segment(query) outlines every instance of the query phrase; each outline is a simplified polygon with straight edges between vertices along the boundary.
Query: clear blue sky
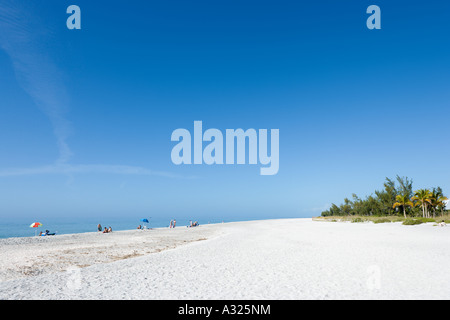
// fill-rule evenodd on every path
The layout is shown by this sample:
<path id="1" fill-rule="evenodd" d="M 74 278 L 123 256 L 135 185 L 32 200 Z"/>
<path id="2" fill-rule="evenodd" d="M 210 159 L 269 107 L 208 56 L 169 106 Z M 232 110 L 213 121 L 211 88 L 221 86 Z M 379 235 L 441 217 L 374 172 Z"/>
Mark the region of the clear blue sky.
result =
<path id="1" fill-rule="evenodd" d="M 0 217 L 4 219 L 27 219 L 47 217 L 140 216 L 218 219 L 304 217 L 318 215 L 332 203 L 339 203 L 354 193 L 364 197 L 381 188 L 385 177 L 407 176 L 413 179 L 415 188 L 441 186 L 447 195 L 450 191 L 450 143 L 448 126 L 450 118 L 450 3 L 441 0 L 415 1 L 248 1 L 244 0 L 184 1 L 60 1 L 6 1 L 0 3 Z M 280 170 L 276 176 L 259 176 L 259 165 L 229 166 L 174 166 L 170 157 L 172 131 L 178 128 L 192 129 L 194 120 L 202 120 L 204 128 L 280 129 Z M 81 7 L 82 30 L 68 30 L 66 9 L 71 3 Z M 372 4 L 381 6 L 382 30 L 368 30 L 366 8 Z"/>

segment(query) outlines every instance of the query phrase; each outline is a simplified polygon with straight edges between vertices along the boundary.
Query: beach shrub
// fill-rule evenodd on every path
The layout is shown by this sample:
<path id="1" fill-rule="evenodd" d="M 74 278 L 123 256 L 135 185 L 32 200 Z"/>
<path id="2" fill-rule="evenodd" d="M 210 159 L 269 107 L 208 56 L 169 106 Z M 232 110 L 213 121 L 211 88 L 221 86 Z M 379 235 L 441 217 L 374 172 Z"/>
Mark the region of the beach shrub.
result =
<path id="1" fill-rule="evenodd" d="M 386 218 L 380 218 L 382 219 L 377 219 L 373 221 L 374 224 L 383 223 L 388 223 L 393 222 L 390 219 Z"/>
<path id="2" fill-rule="evenodd" d="M 420 219 L 423 223 L 432 222 L 436 222 L 436 220 L 432 218 L 419 218 L 419 221 Z"/>
<path id="3" fill-rule="evenodd" d="M 358 223 L 365 222 L 365 220 L 361 218 L 355 218 L 350 221 L 353 223 Z"/>
<path id="4" fill-rule="evenodd" d="M 421 220 L 417 219 L 406 219 L 403 223 L 403 225 L 418 225 L 424 223 Z"/>

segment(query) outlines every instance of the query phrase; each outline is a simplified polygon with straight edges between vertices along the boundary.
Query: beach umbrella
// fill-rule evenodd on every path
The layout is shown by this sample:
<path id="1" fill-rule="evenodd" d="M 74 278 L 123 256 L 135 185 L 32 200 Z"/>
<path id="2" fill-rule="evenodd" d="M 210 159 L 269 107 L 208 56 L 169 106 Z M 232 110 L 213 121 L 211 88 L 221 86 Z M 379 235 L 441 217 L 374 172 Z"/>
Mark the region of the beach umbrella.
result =
<path id="1" fill-rule="evenodd" d="M 149 223 L 149 220 L 145 218 L 141 219 L 140 221 L 145 223 Z"/>
<path id="2" fill-rule="evenodd" d="M 35 228 L 35 237 L 37 234 L 37 228 L 42 226 L 42 223 L 36 222 L 32 223 L 30 226 L 31 228 Z"/>

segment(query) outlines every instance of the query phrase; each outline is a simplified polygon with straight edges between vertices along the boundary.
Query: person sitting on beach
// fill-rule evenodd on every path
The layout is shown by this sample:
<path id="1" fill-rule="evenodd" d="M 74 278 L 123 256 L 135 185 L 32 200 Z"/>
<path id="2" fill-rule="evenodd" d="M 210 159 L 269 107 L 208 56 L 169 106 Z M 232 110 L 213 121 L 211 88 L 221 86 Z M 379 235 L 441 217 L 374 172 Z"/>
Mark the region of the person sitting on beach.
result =
<path id="1" fill-rule="evenodd" d="M 39 236 L 46 236 L 46 233 L 44 233 L 41 231 L 40 230 Z"/>
<path id="2" fill-rule="evenodd" d="M 109 232 L 106 226 L 103 231 L 103 233 L 108 233 Z"/>
<path id="3" fill-rule="evenodd" d="M 142 229 L 142 226 L 140 225 L 136 228 L 140 230 Z"/>
<path id="4" fill-rule="evenodd" d="M 56 234 L 54 233 L 50 233 L 49 229 L 48 231 L 47 229 L 45 232 L 45 235 L 51 236 Z"/>
<path id="5" fill-rule="evenodd" d="M 194 227 L 198 226 L 198 222 L 197 221 L 193 222 L 190 220 L 190 224 L 189 227 Z"/>
<path id="6" fill-rule="evenodd" d="M 112 231 L 111 225 L 108 230 L 108 233 L 111 233 Z"/>
<path id="7" fill-rule="evenodd" d="M 442 227 L 446 226 L 446 223 L 443 221 L 441 221 L 438 225 Z"/>

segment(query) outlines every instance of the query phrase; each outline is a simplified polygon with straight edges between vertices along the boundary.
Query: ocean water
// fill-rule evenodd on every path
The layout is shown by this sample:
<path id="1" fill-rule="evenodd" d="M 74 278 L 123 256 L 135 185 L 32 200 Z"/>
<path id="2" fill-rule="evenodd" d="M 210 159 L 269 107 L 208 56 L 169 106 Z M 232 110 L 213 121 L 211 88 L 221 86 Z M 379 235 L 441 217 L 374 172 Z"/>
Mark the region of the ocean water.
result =
<path id="1" fill-rule="evenodd" d="M 49 230 L 52 233 L 57 233 L 55 235 L 91 232 L 97 232 L 97 225 L 100 223 L 102 227 L 111 227 L 113 231 L 136 229 L 139 225 L 145 225 L 150 228 L 160 228 L 169 227 L 170 219 L 149 219 L 149 223 L 144 223 L 139 220 L 141 219 L 105 219 L 73 221 L 51 219 L 47 219 L 36 221 L 22 222 L 0 222 L 0 238 L 23 237 L 33 237 L 41 231 Z M 189 223 L 189 219 L 177 219 L 176 227 L 186 227 Z M 218 223 L 222 222 L 223 220 L 205 220 L 198 219 L 199 224 Z M 39 222 L 43 224 L 40 228 L 31 228 L 30 225 L 34 222 Z"/>

